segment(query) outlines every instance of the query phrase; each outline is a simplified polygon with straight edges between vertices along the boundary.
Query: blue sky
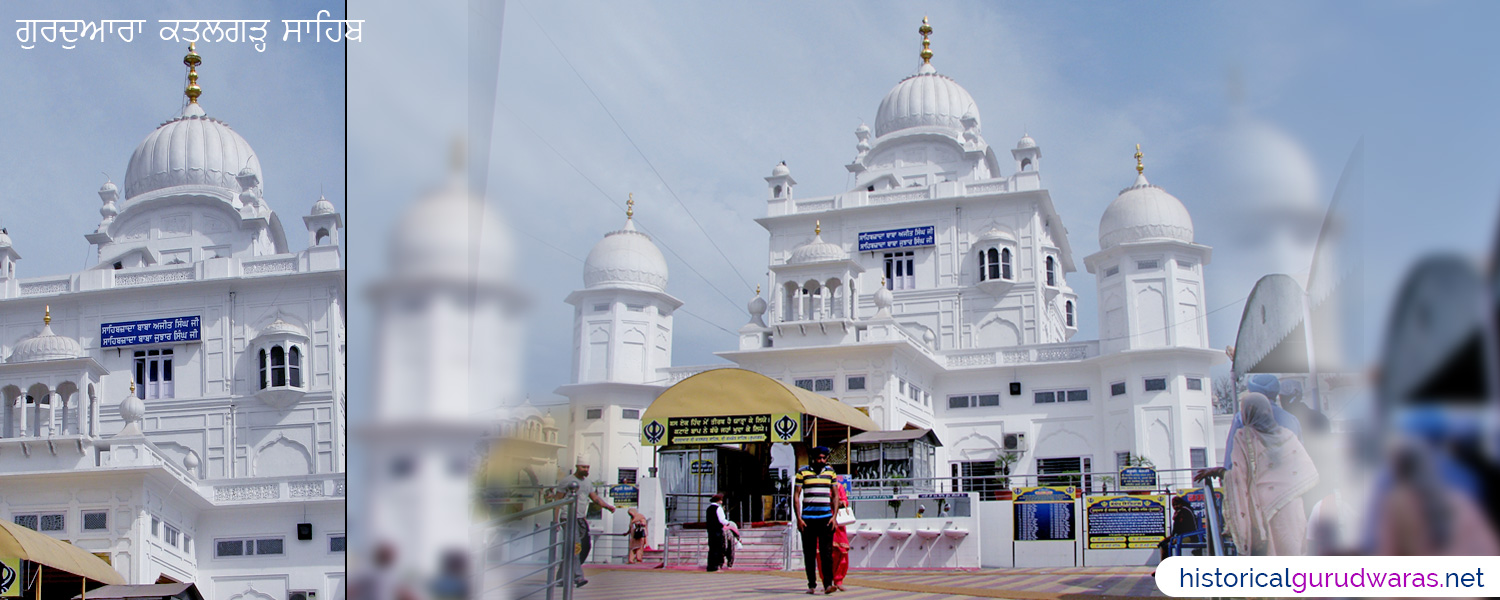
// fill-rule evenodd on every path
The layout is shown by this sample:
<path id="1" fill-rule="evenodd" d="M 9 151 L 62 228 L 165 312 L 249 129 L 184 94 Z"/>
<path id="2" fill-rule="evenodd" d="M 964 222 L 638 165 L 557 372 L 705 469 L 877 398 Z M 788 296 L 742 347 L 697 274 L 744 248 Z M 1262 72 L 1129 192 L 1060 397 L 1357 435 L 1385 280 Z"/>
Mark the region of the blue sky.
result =
<path id="1" fill-rule="evenodd" d="M 638 223 L 688 263 L 671 255 L 669 291 L 687 303 L 677 319 L 675 365 L 717 362 L 712 352 L 731 348 L 755 285 L 765 271 L 766 233 L 751 220 L 764 214 L 764 177 L 778 160 L 789 162 L 803 198 L 845 191 L 857 124 L 871 121 L 885 91 L 917 68 L 922 15 L 932 19 L 935 67 L 967 88 L 979 105 L 986 139 L 1003 154 L 1026 131 L 1043 147 L 1043 179 L 1067 226 L 1077 261 L 1098 249 L 1096 228 L 1103 209 L 1133 178 L 1134 143 L 1145 148 L 1148 178 L 1180 198 L 1194 216 L 1198 242 L 1216 247 L 1208 272 L 1211 344 L 1231 345 L 1243 298 L 1266 267 L 1264 257 L 1241 251 L 1235 242 L 1262 226 L 1233 176 L 1279 182 L 1300 167 L 1314 202 L 1326 203 L 1354 145 L 1365 139 L 1366 326 L 1378 329 L 1404 270 L 1426 251 L 1451 250 L 1479 258 L 1495 233 L 1500 157 L 1500 82 L 1491 63 L 1500 50 L 1484 24 L 1494 22 L 1496 8 L 1482 4 L 1188 3 L 554 3 L 510 1 L 506 4 L 490 176 L 492 201 L 515 232 L 519 281 L 530 295 L 524 390 L 541 402 L 570 377 L 572 313 L 562 298 L 582 285 L 580 260 L 603 234 L 621 226 L 620 202 L 635 193 Z M 373 2 L 352 6 L 352 17 L 370 19 L 365 42 L 350 51 L 351 181 L 364 201 L 351 219 L 366 235 L 351 235 L 351 286 L 364 285 L 381 270 L 361 257 L 378 254 L 403 207 L 443 180 L 450 140 L 464 133 L 464 7 L 451 1 L 414 13 L 403 5 Z M 1247 123 L 1289 140 L 1294 151 L 1269 153 L 1225 143 Z M 1093 278 L 1079 271 L 1068 278 L 1082 300 L 1080 340 L 1097 337 Z M 726 262 L 667 190 L 669 185 L 729 258 Z"/>
<path id="2" fill-rule="evenodd" d="M 307 247 L 300 215 L 306 215 L 321 192 L 343 212 L 344 204 L 344 44 L 281 42 L 281 19 L 311 19 L 321 6 L 292 2 L 257 3 L 252 6 L 204 5 L 187 2 L 74 2 L 38 4 L 10 2 L 0 6 L 0 23 L 8 25 L 0 49 L 0 171 L 0 226 L 6 227 L 23 259 L 17 269 L 23 278 L 77 271 L 95 263 L 93 251 L 83 236 L 94 231 L 100 220 L 98 190 L 108 177 L 123 187 L 127 163 L 136 146 L 161 123 L 179 114 L 184 98 L 186 44 L 161 40 L 159 19 L 270 19 L 264 53 L 245 43 L 199 43 L 201 104 L 209 116 L 223 120 L 248 141 L 262 164 L 265 201 L 280 214 L 293 251 Z M 147 21 L 129 44 L 113 36 L 105 41 L 80 42 L 74 49 L 43 43 L 26 51 L 15 38 L 16 19 L 142 19 Z M 326 5 L 336 15 L 342 14 L 342 3 Z"/>

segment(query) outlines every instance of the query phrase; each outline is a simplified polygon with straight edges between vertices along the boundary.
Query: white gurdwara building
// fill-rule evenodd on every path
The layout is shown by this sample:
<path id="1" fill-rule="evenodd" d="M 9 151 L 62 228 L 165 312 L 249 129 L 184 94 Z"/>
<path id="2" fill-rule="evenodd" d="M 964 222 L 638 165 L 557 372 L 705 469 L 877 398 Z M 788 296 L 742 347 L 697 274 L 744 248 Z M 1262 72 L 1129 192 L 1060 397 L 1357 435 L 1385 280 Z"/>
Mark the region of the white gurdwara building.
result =
<path id="1" fill-rule="evenodd" d="M 897 83 L 880 103 L 875 124 L 856 128 L 857 156 L 846 167 L 856 181 L 852 189 L 830 196 L 802 197 L 786 164 L 776 165 L 767 179 L 766 216 L 756 221 L 769 232 L 767 294 L 753 299 L 736 349 L 718 354 L 737 366 L 859 406 L 884 430 L 931 429 L 944 445 L 936 450 L 936 477 L 993 475 L 997 457 L 1013 454 L 1016 485 L 1029 485 L 1051 473 L 1113 472 L 1135 457 L 1146 457 L 1159 469 L 1186 469 L 1215 463 L 1210 368 L 1226 359 L 1208 341 L 1204 276 L 1212 249 L 1194 242 L 1193 222 L 1182 202 L 1145 178 L 1138 148 L 1136 173 L 1101 216 L 1097 251 L 1081 259 L 1101 298 L 1097 312 L 1084 310 L 1064 276 L 1076 270 L 1078 261 L 1043 177 L 1041 145 L 1025 136 L 1006 153 L 986 143 L 978 106 L 964 87 L 936 70 L 926 49 L 919 70 Z M 575 307 L 575 380 L 559 389 L 572 404 L 572 453 L 593 464 L 594 476 L 611 484 L 647 474 L 652 448 L 639 446 L 639 417 L 665 387 L 711 367 L 671 367 L 672 312 L 682 304 L 666 292 L 667 267 L 660 251 L 628 222 L 596 245 L 585 264 L 585 287 L 567 298 Z M 1082 319 L 1098 318 L 1100 340 L 1074 340 Z M 1076 481 L 1098 490 L 1105 481 Z M 914 474 L 856 473 L 860 477 Z"/>
<path id="2" fill-rule="evenodd" d="M 17 246 L 0 230 L 0 508 L 0 517 L 82 547 L 110 563 L 130 583 L 195 582 L 205 597 L 217 600 L 274 600 L 342 597 L 345 577 L 345 279 L 340 238 L 343 219 L 329 200 L 318 198 L 303 217 L 309 248 L 291 253 L 281 219 L 268 205 L 259 161 L 246 140 L 199 105 L 195 67 L 184 109 L 148 134 L 130 157 L 123 188 L 107 182 L 100 190 L 102 222 L 86 239 L 97 251 L 97 264 L 78 272 L 24 278 Z M 202 62 L 191 48 L 184 62 L 193 68 Z"/>

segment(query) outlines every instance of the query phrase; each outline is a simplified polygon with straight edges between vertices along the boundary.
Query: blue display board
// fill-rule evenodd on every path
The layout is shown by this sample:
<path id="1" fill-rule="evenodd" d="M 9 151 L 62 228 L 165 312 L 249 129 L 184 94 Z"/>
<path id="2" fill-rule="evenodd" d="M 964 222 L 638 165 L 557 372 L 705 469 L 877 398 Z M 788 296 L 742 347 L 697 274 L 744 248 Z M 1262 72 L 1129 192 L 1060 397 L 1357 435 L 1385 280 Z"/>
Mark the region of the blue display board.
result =
<path id="1" fill-rule="evenodd" d="M 910 228 L 858 233 L 858 251 L 873 251 L 926 246 L 932 246 L 935 242 L 935 226 L 928 225 Z"/>
<path id="2" fill-rule="evenodd" d="M 1107 496 L 1087 499 L 1087 528 L 1088 549 L 1127 549 L 1154 548 L 1166 536 L 1167 504 L 1165 495 L 1143 496 Z"/>
<path id="3" fill-rule="evenodd" d="M 1119 485 L 1121 489 L 1144 489 L 1148 490 L 1157 488 L 1157 473 L 1155 469 L 1148 467 L 1128 467 L 1120 470 L 1119 475 L 1120 481 Z"/>
<path id="4" fill-rule="evenodd" d="M 185 316 L 139 321 L 105 323 L 101 325 L 101 347 L 105 348 L 144 344 L 200 341 L 201 316 Z"/>
<path id="5" fill-rule="evenodd" d="M 639 491 L 637 485 L 627 484 L 621 484 L 610 487 L 608 495 L 614 500 L 617 506 L 638 506 Z"/>
<path id="6" fill-rule="evenodd" d="M 1074 505 L 1075 497 L 1073 488 L 1045 487 L 1021 488 L 1014 501 L 1014 540 L 1019 541 L 1040 541 L 1071 540 L 1075 539 L 1074 522 Z"/>

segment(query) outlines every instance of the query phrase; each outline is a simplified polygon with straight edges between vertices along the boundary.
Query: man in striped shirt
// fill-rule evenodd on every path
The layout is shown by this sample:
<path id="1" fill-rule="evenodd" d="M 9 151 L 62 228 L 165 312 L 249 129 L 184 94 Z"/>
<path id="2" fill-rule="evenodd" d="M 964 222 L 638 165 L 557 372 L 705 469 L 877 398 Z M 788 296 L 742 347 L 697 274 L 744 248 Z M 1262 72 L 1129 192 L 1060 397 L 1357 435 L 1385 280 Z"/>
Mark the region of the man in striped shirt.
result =
<path id="1" fill-rule="evenodd" d="M 809 450 L 809 465 L 801 467 L 797 472 L 793 494 L 794 509 L 798 529 L 801 533 L 808 587 L 808 594 L 815 594 L 818 567 L 821 566 L 825 594 L 830 594 L 838 590 L 833 581 L 833 518 L 839 507 L 833 488 L 837 474 L 827 461 L 830 452 L 827 447 L 819 446 Z"/>

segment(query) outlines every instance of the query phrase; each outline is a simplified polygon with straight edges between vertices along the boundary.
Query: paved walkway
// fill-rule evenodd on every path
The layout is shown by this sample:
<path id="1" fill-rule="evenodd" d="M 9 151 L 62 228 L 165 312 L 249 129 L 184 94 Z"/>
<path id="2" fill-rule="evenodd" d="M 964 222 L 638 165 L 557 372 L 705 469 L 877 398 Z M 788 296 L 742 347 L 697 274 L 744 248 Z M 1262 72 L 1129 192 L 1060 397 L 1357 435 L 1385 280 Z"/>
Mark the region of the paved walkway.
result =
<path id="1" fill-rule="evenodd" d="M 965 597 L 1008 598 L 1023 600 L 1130 600 L 1162 597 L 1150 576 L 1150 568 L 1131 567 L 1016 569 L 986 569 L 974 571 L 854 571 L 846 579 L 847 592 L 834 594 L 839 600 L 952 600 Z M 779 598 L 785 600 L 805 596 L 805 579 L 803 573 L 762 571 L 726 571 L 715 573 L 696 571 L 626 569 L 590 567 L 586 570 L 590 583 L 575 594 L 575 600 L 752 600 Z"/>

